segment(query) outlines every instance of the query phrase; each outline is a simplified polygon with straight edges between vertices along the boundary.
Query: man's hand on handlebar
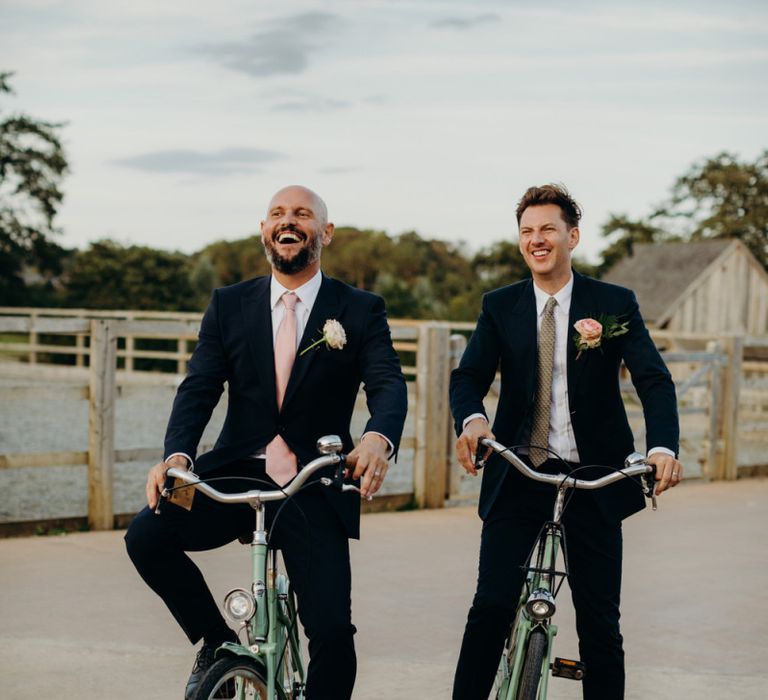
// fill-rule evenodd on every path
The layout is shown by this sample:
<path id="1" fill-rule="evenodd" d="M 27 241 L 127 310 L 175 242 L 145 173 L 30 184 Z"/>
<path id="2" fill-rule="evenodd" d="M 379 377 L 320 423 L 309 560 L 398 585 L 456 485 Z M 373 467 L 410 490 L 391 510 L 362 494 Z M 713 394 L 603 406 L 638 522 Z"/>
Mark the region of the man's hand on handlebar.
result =
<path id="1" fill-rule="evenodd" d="M 369 501 L 382 485 L 388 468 L 389 444 L 385 439 L 374 433 L 367 433 L 355 448 L 347 456 L 347 465 L 354 468 L 353 479 L 363 478 L 360 487 L 361 496 Z"/>
<path id="2" fill-rule="evenodd" d="M 483 418 L 478 417 L 468 422 L 456 443 L 457 458 L 462 467 L 471 475 L 476 476 L 477 472 L 475 459 L 478 448 L 478 441 L 482 438 L 496 439 L 494 435 L 491 431 L 488 422 Z M 485 458 L 492 452 L 491 448 L 484 449 L 480 446 Z"/>
<path id="3" fill-rule="evenodd" d="M 646 461 L 649 464 L 655 465 L 656 469 L 655 477 L 656 483 L 655 494 L 659 495 L 668 488 L 676 486 L 683 479 L 683 468 L 680 462 L 674 457 L 661 452 L 657 452 L 649 456 Z"/>
<path id="4" fill-rule="evenodd" d="M 186 470 L 188 469 L 188 463 L 186 458 L 180 455 L 173 455 L 167 460 L 154 465 L 149 471 L 146 484 L 146 492 L 147 502 L 150 509 L 155 509 L 158 503 L 161 494 L 165 486 L 166 478 L 166 473 L 169 467 L 175 467 Z"/>

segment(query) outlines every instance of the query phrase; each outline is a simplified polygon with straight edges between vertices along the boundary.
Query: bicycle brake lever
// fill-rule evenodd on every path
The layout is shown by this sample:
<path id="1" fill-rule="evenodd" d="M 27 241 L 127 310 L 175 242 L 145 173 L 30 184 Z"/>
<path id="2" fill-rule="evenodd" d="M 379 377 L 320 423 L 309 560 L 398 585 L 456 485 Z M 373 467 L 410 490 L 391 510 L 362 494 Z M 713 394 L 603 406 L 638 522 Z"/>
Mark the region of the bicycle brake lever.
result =
<path id="1" fill-rule="evenodd" d="M 335 479 L 332 479 L 328 477 L 321 477 L 319 481 L 322 485 L 335 488 L 341 492 L 354 492 L 361 493 L 360 488 L 352 484 L 336 483 Z M 365 499 L 369 501 L 373 500 L 373 496 L 369 496 Z"/>
<path id="2" fill-rule="evenodd" d="M 651 500 L 652 508 L 653 512 L 657 510 L 657 500 L 655 492 L 655 465 L 648 465 L 652 467 L 652 471 L 647 474 L 641 475 L 641 481 L 645 496 Z M 651 479 L 647 479 L 649 475 Z"/>
<path id="3" fill-rule="evenodd" d="M 486 466 L 489 455 L 487 452 L 483 454 L 480 449 L 482 447 L 478 443 L 476 454 L 475 452 L 474 465 L 476 470 L 481 470 Z"/>
<path id="4" fill-rule="evenodd" d="M 163 489 L 160 494 L 157 504 L 153 512 L 156 516 L 161 514 L 161 504 L 165 501 L 167 501 L 170 495 L 170 490 L 172 486 L 173 482 L 173 478 L 166 476 Z"/>

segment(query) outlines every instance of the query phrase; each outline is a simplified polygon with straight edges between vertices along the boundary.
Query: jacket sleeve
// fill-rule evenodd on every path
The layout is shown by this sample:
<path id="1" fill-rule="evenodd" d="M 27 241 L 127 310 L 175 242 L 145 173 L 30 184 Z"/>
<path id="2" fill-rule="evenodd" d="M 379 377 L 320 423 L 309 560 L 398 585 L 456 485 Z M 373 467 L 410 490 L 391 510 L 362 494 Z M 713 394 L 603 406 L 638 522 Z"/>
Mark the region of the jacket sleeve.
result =
<path id="1" fill-rule="evenodd" d="M 497 330 L 488 307 L 488 298 L 486 295 L 483 299 L 482 309 L 477 321 L 476 327 L 462 357 L 458 368 L 452 371 L 450 383 L 450 404 L 455 423 L 456 434 L 460 435 L 463 430 L 463 422 L 468 416 L 478 413 L 487 417 L 483 402 L 498 369 L 500 357 L 500 342 Z"/>
<path id="2" fill-rule="evenodd" d="M 394 448 L 393 455 L 397 453 L 407 412 L 407 391 L 398 356 L 394 349 L 383 300 L 376 296 L 369 311 L 367 325 L 360 351 L 359 362 L 370 417 L 363 432 L 379 432 L 390 440 Z"/>
<path id="3" fill-rule="evenodd" d="M 618 336 L 622 344 L 622 356 L 643 407 L 646 430 L 646 444 L 648 448 L 657 447 L 666 447 L 677 455 L 679 451 L 679 425 L 675 387 L 671 375 L 652 340 L 641 316 L 634 293 L 629 292 L 627 311 L 624 315 L 629 319 L 629 331 L 623 336 Z"/>
<path id="4" fill-rule="evenodd" d="M 217 289 L 213 294 L 211 300 L 202 320 L 197 344 L 189 363 L 187 375 L 180 385 L 175 398 L 165 437 L 165 455 L 177 452 L 185 453 L 195 459 L 199 441 L 215 407 L 220 399 L 227 376 L 227 361 L 223 346 L 218 317 L 219 294 Z"/>

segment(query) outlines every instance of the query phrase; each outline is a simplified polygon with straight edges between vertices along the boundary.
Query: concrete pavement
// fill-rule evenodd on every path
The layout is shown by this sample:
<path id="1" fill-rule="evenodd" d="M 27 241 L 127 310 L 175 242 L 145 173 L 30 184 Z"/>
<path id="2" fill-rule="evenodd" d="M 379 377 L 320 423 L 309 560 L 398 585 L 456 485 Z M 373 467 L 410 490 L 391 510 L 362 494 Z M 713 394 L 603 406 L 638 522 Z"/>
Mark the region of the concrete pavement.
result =
<path id="1" fill-rule="evenodd" d="M 731 483 L 687 483 L 660 499 L 660 511 L 638 514 L 625 523 L 623 623 L 628 670 L 627 700 L 696 698 L 760 700 L 768 696 L 768 517 L 768 479 L 749 479 Z M 194 653 L 161 604 L 138 578 L 124 552 L 121 531 L 0 540 L 0 697 L 11 700 L 51 697 L 60 700 L 109 697 L 113 700 L 181 698 Z M 448 698 L 456 655 L 466 613 L 473 590 L 480 524 L 471 506 L 440 510 L 366 515 L 363 520 L 363 541 L 353 544 L 354 588 L 353 595 L 359 662 L 356 700 L 436 700 Z M 229 588 L 248 584 L 248 549 L 237 544 L 196 557 L 209 579 L 217 599 Z M 576 645 L 568 594 L 560 595 L 556 655 L 576 657 Z M 551 699 L 581 698 L 579 683 L 553 678 Z"/>

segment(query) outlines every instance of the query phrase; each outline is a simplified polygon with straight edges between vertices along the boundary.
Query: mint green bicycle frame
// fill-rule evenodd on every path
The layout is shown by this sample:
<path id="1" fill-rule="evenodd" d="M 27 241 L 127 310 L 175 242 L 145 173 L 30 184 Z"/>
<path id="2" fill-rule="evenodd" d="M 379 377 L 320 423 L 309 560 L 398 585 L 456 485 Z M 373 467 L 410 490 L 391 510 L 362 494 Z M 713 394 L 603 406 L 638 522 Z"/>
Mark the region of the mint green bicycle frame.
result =
<path id="1" fill-rule="evenodd" d="M 287 577 L 278 573 L 277 552 L 269 550 L 265 522 L 265 502 L 289 498 L 299 491 L 312 474 L 321 469 L 342 463 L 345 459 L 341 452 L 342 442 L 337 436 L 327 436 L 318 440 L 318 448 L 324 455 L 307 464 L 283 490 L 267 491 L 256 490 L 240 493 L 224 493 L 203 482 L 195 473 L 174 468 L 168 469 L 168 476 L 178 478 L 216 500 L 225 503 L 248 503 L 254 508 L 256 522 L 251 543 L 252 575 L 251 590 L 235 589 L 228 596 L 236 592 L 251 596 L 256 609 L 250 618 L 242 622 L 240 631 L 246 631 L 247 643 L 226 642 L 214 652 L 217 660 L 227 656 L 247 658 L 263 672 L 268 700 L 304 700 L 305 673 L 297 626 L 296 612 Z M 245 698 L 245 684 L 239 677 L 236 681 L 235 698 Z M 343 491 L 358 491 L 357 486 L 338 484 Z M 327 487 L 335 481 L 324 477 L 320 482 Z M 286 686 L 275 681 L 286 678 Z"/>
<path id="2" fill-rule="evenodd" d="M 251 591 L 256 602 L 256 614 L 244 625 L 249 644 L 226 642 L 214 652 L 217 659 L 227 654 L 251 659 L 264 669 L 268 698 L 290 697 L 294 700 L 303 700 L 305 677 L 303 660 L 298 637 L 296 611 L 291 608 L 287 576 L 278 573 L 277 552 L 268 550 L 267 535 L 264 525 L 265 517 L 265 504 L 260 501 L 252 505 L 256 511 L 256 526 L 250 546 L 252 562 L 252 582 Z M 285 670 L 293 675 L 289 680 L 291 687 L 281 687 L 283 695 L 277 695 L 275 678 L 286 678 Z M 293 661 L 292 668 L 284 669 L 289 658 Z M 237 698 L 243 696 L 243 689 L 238 689 Z M 298 688 L 298 693 L 294 696 L 292 688 Z M 287 644 L 290 657 L 285 654 Z"/>
<path id="3" fill-rule="evenodd" d="M 546 652 L 543 657 L 537 698 L 546 698 L 549 676 L 548 672 L 554 640 L 558 627 L 548 619 L 541 621 L 534 620 L 527 612 L 525 606 L 531 592 L 543 590 L 551 594 L 553 599 L 557 591 L 555 576 L 567 574 L 555 571 L 555 565 L 561 546 L 562 533 L 558 527 L 547 527 L 546 532 L 541 534 L 537 544 L 536 566 L 529 569 L 517 604 L 516 615 L 510 634 L 510 644 L 500 662 L 497 680 L 498 689 L 495 697 L 499 700 L 516 700 L 531 633 L 536 627 L 541 627 L 546 636 Z M 553 521 L 559 526 L 565 490 L 559 489 Z M 543 571 L 545 562 L 551 563 L 549 572 Z"/>
<path id="4" fill-rule="evenodd" d="M 627 477 L 640 476 L 647 496 L 652 500 L 653 510 L 656 510 L 656 500 L 653 494 L 653 479 L 648 486 L 645 475 L 653 471 L 653 467 L 647 464 L 643 455 L 635 452 L 626 458 L 624 468 L 593 480 L 582 480 L 563 474 L 552 475 L 538 472 L 531 468 L 509 449 L 494 440 L 484 439 L 480 443 L 503 457 L 524 475 L 537 481 L 551 484 L 557 488 L 552 520 L 545 524 L 527 564 L 528 572 L 517 605 L 515 618 L 500 663 L 494 687 L 496 700 L 518 700 L 524 667 L 532 632 L 540 628 L 546 638 L 537 689 L 535 695 L 536 700 L 546 700 L 554 637 L 557 633 L 557 626 L 550 620 L 555 611 L 554 598 L 559 588 L 556 578 L 567 579 L 567 565 L 564 571 L 557 571 L 556 564 L 562 545 L 563 534 L 561 522 L 567 490 L 573 488 L 592 490 L 601 488 Z M 535 620 L 525 606 L 535 591 L 551 596 L 553 604 L 551 614 Z M 479 467 L 486 461 L 481 460 Z"/>

